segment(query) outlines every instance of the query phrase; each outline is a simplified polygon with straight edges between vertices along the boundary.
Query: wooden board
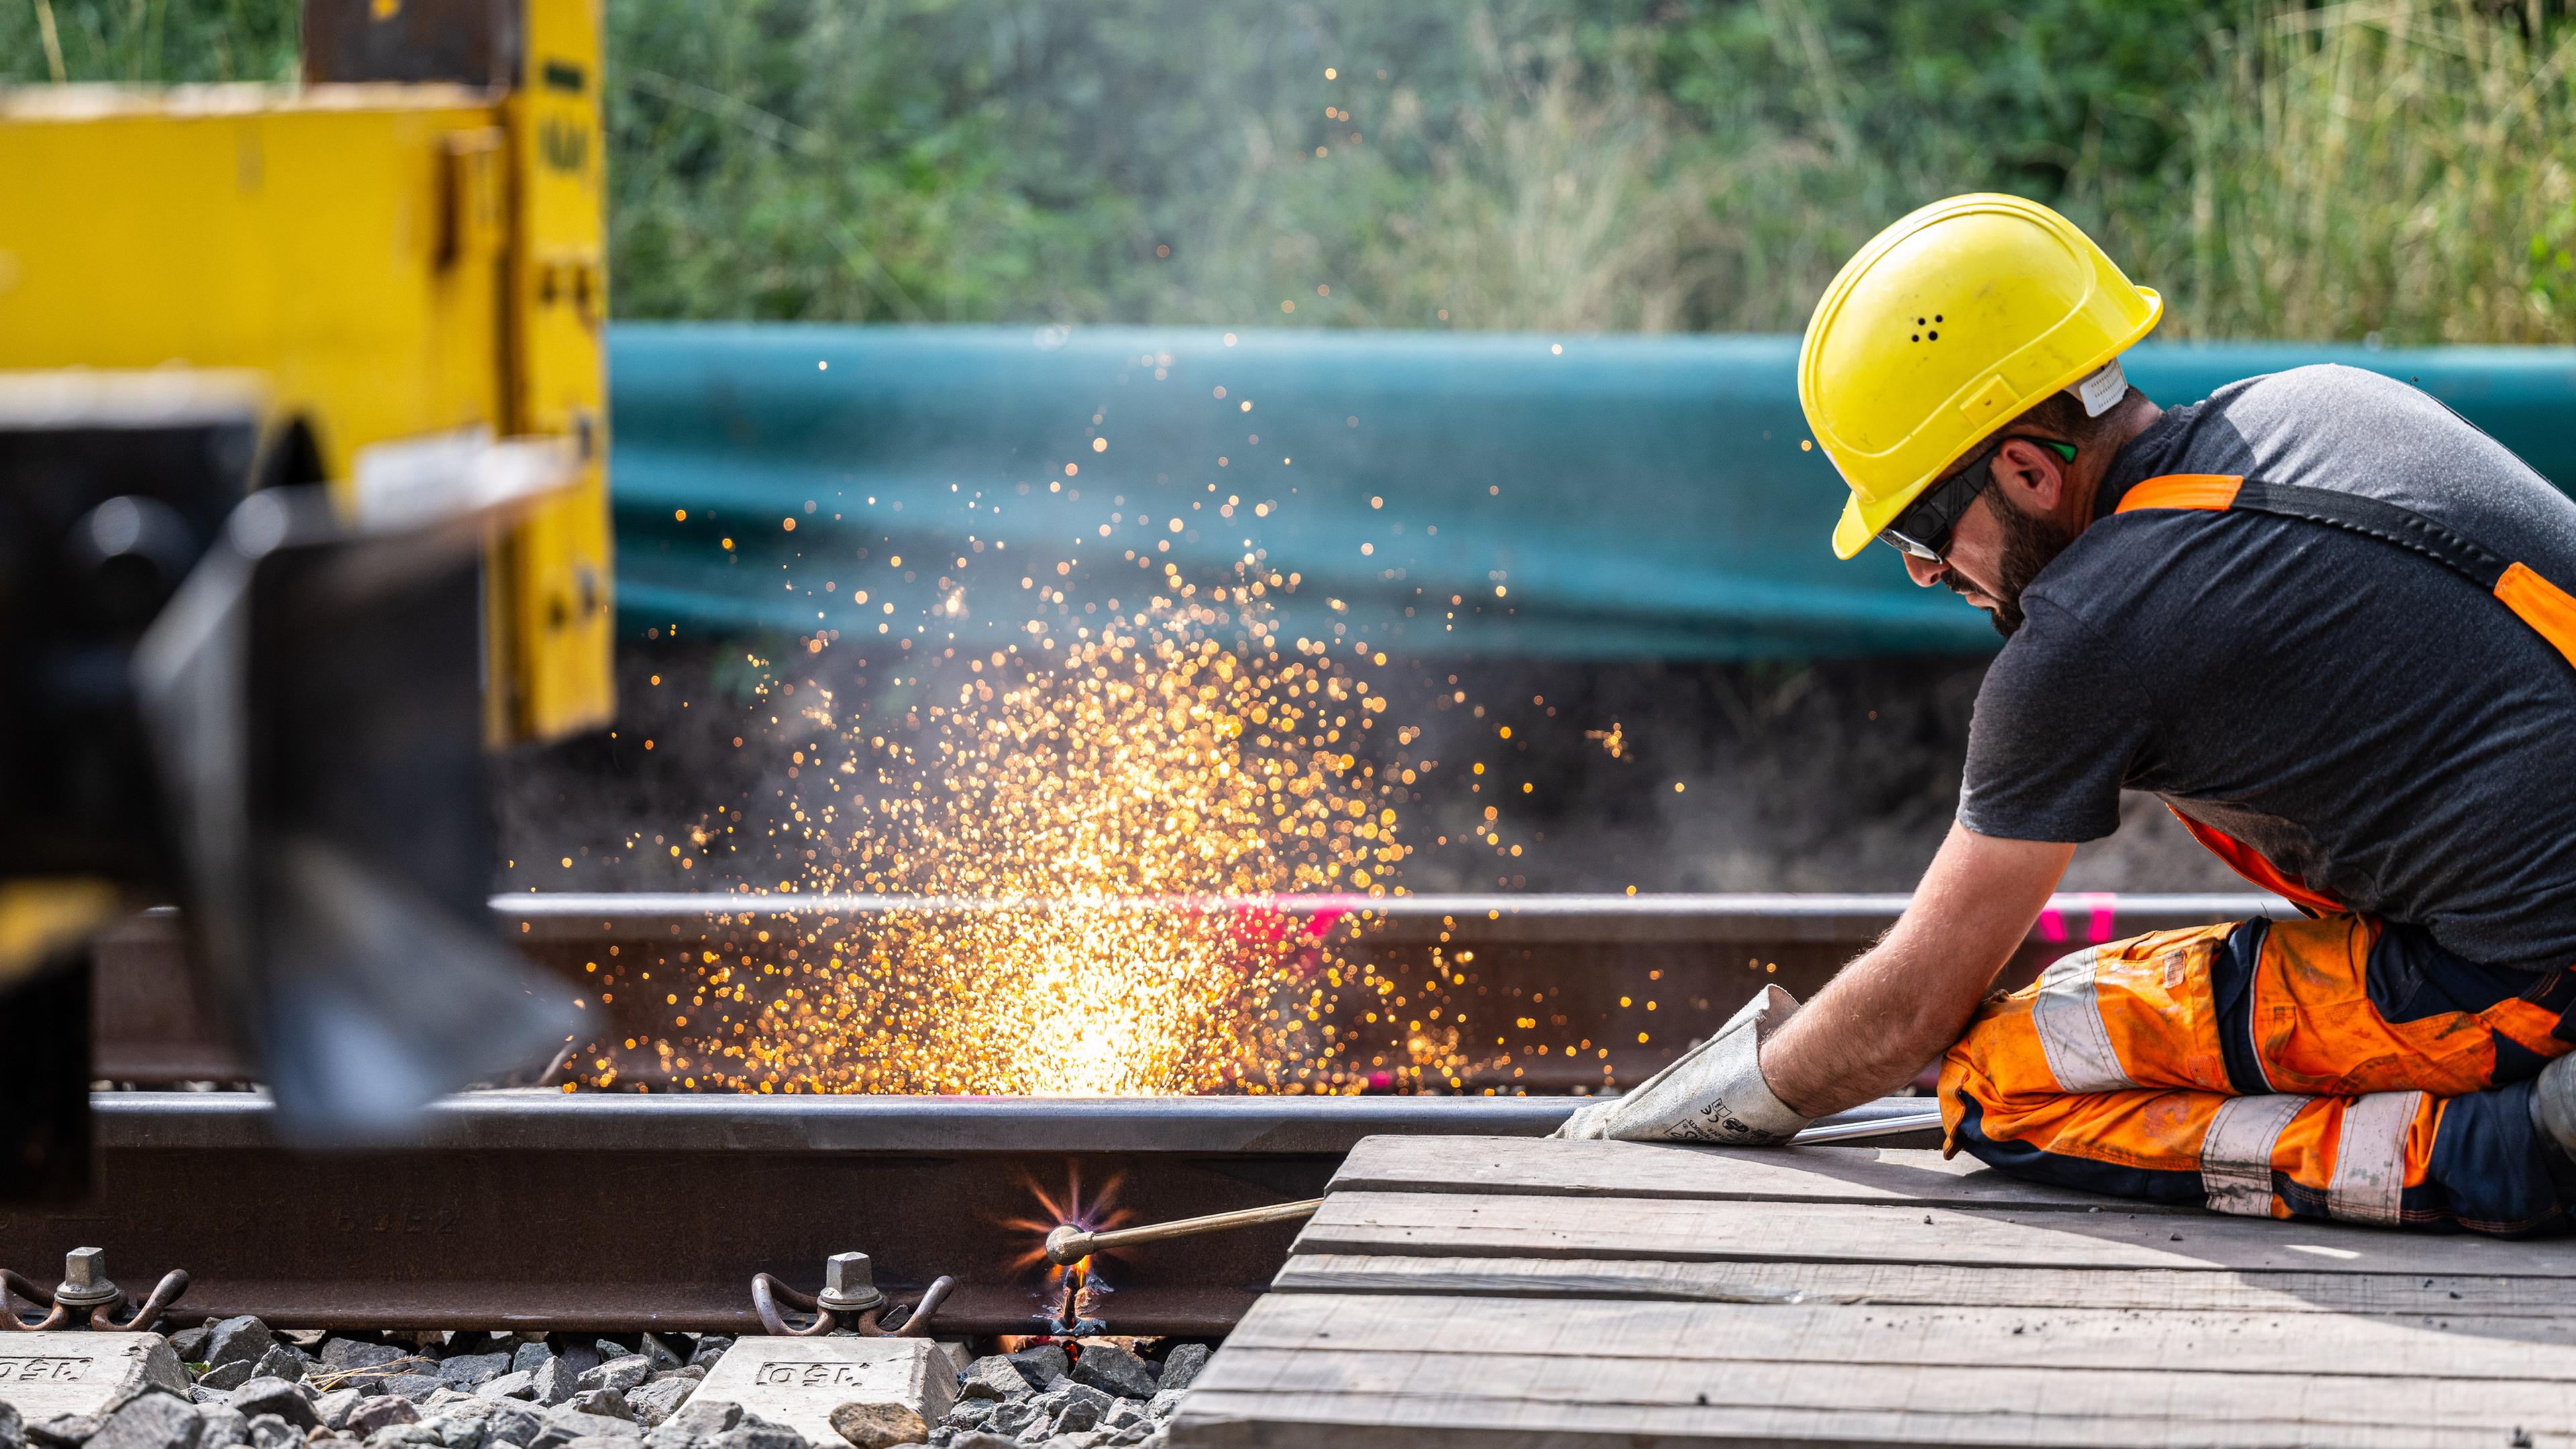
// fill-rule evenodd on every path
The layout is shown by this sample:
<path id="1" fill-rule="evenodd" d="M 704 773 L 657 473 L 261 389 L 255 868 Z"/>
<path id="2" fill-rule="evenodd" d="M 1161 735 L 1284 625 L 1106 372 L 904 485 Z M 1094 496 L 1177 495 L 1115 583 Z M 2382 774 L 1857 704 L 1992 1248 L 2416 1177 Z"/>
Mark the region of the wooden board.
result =
<path id="1" fill-rule="evenodd" d="M 2096 1268 L 2455 1273 L 2576 1276 L 2576 1244 L 2401 1233 L 2310 1221 L 2285 1223 L 2205 1214 L 2034 1211 L 1798 1202 L 1646 1199 L 1583 1199 L 1519 1194 L 1342 1193 L 1332 1194 L 1296 1240 L 1298 1252 L 1391 1252 L 1418 1255 L 1644 1258 L 1666 1261 L 1779 1260 L 1981 1264 Z"/>
<path id="2" fill-rule="evenodd" d="M 1933 1153 L 1841 1148 L 1751 1153 L 1622 1144 L 1371 1138 L 1352 1154 L 1278 1279 L 1213 1360 L 1171 1431 L 1175 1449 L 1225 1445 L 1489 1449 L 1547 1444 L 2344 1445 L 2576 1445 L 2576 1242 L 2521 1243 L 2215 1216 L 2029 1186 Z"/>
<path id="3" fill-rule="evenodd" d="M 1730 1150 L 1643 1143 L 1459 1137 L 1363 1138 L 1334 1177 L 1330 1191 L 1497 1193 L 1599 1197 L 1866 1203 L 1915 1202 L 1945 1206 L 2001 1205 L 2030 1210 L 2200 1213 L 2198 1208 L 2173 1208 L 2017 1181 L 1965 1156 L 1946 1159 L 1935 1150 L 1840 1146 Z"/>
<path id="4" fill-rule="evenodd" d="M 2199 1271 L 2111 1271 L 1900 1263 L 1674 1262 L 1651 1260 L 1426 1257 L 1322 1253 L 1293 1255 L 1273 1281 L 1272 1291 L 1354 1294 L 1393 1293 L 1538 1299 L 1663 1299 L 1679 1301 L 1917 1305 L 1968 1304 L 2028 1308 L 2160 1309 L 2182 1311 L 2471 1315 L 2562 1319 L 2576 1342 L 2576 1279 L 2495 1275 Z"/>

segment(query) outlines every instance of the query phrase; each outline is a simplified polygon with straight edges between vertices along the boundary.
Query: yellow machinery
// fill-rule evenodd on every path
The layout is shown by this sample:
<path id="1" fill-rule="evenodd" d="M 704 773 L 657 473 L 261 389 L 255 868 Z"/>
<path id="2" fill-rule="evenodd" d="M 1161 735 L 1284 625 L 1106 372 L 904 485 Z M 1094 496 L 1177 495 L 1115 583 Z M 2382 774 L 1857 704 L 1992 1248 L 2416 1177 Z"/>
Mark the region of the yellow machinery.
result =
<path id="1" fill-rule="evenodd" d="M 493 536 L 486 548 L 484 715 L 488 743 L 551 739 L 604 724 L 612 714 L 610 537 L 607 507 L 599 0 L 307 0 L 304 86 L 30 87 L 0 94 L 0 369 L 228 369 L 258 374 L 276 422 L 306 442 L 315 472 L 348 507 L 370 456 L 534 438 L 563 439 L 572 479 Z"/>
<path id="2" fill-rule="evenodd" d="M 0 1018 L 22 1028 L 0 1060 L 0 1202 L 87 1190 L 89 933 L 134 906 L 178 902 L 199 982 L 274 1090 L 281 1132 L 299 1141 L 385 1141 L 436 1093 L 540 1063 L 569 1038 L 571 999 L 492 937 L 485 902 L 495 869 L 488 752 L 605 725 L 614 703 L 603 340 L 605 317 L 599 0 L 305 0 L 303 85 L 140 88 L 59 86 L 0 91 L 0 782 Z"/>

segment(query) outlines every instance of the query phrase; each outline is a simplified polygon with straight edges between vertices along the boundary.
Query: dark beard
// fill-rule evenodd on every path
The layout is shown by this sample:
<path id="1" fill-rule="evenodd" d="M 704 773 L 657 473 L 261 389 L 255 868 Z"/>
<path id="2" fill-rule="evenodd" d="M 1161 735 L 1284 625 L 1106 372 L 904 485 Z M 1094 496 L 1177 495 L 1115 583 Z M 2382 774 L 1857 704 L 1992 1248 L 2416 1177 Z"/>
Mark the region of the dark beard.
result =
<path id="1" fill-rule="evenodd" d="M 2031 515 L 1998 501 L 1992 510 L 2002 531 L 2002 546 L 1998 564 L 1998 589 L 1990 619 L 1999 634 L 2009 640 L 2027 621 L 2019 600 L 2030 582 L 2073 541 L 2076 533 L 2053 519 Z M 1965 593 L 1953 576 L 1944 580 L 1955 592 Z"/>

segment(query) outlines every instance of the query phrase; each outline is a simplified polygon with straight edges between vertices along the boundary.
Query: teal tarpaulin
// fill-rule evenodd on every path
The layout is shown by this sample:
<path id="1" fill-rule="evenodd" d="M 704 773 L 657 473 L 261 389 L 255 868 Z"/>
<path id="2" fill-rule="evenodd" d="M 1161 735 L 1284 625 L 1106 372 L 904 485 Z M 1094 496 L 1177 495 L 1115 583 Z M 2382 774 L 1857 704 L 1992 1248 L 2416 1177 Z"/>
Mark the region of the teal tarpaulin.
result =
<path id="1" fill-rule="evenodd" d="M 1171 562 L 1199 583 L 1221 582 L 1243 562 L 1299 581 L 1283 605 L 1282 635 L 1374 641 L 1413 654 L 1523 654 L 1596 659 L 1810 657 L 1991 649 L 1995 636 L 1945 591 L 1916 589 L 1884 549 L 1841 564 L 1827 546 L 1842 491 L 1823 455 L 1809 450 L 1793 387 L 1794 337 L 1659 338 L 1126 328 L 900 328 L 626 324 L 611 331 L 614 490 L 622 622 L 631 634 L 839 633 L 985 648 L 1024 639 L 1039 585 L 1065 589 L 1072 603 L 1141 600 Z M 2128 356 L 2130 378 L 2161 403 L 2190 401 L 2231 379 L 2318 361 L 2346 362 L 2417 382 L 2564 485 L 2576 477 L 2576 349 L 2377 350 L 2231 345 L 2141 348 Z"/>

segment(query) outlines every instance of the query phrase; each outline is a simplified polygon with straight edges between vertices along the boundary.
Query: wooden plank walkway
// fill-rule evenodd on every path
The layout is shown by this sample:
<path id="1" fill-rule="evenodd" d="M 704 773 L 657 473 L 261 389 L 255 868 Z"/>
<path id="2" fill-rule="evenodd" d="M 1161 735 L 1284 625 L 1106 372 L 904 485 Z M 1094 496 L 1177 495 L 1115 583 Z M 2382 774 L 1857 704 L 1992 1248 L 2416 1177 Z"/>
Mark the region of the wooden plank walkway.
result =
<path id="1" fill-rule="evenodd" d="M 1171 1430 L 1172 1449 L 1513 1449 L 1543 1445 L 1661 1445 L 2330 1446 L 2576 1447 L 2576 1240 L 2521 1243 L 2228 1217 L 2027 1185 L 1930 1151 L 1832 1146 L 1756 1152 L 1608 1142 L 1374 1136 L 1355 1148 L 1267 1294 L 1216 1354 Z"/>

